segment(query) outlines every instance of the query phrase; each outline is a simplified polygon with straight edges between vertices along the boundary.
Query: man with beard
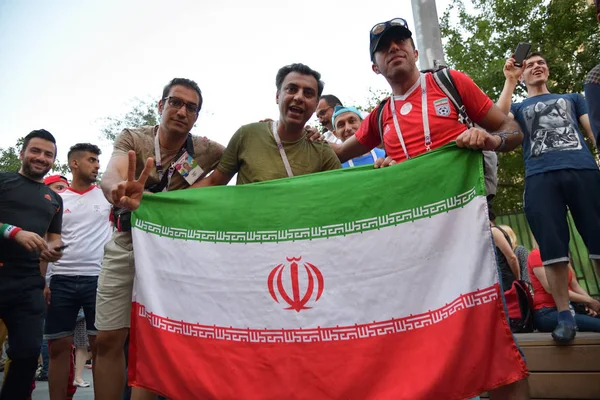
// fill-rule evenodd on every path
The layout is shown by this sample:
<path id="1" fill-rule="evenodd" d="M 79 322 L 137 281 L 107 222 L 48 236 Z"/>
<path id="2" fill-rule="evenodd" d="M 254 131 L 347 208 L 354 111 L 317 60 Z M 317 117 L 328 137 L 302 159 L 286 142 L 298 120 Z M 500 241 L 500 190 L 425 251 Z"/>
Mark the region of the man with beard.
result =
<path id="1" fill-rule="evenodd" d="M 198 183 L 197 187 L 220 185 L 226 185 L 237 172 L 237 184 L 253 183 L 341 168 L 341 164 L 328 144 L 306 140 L 305 124 L 315 111 L 318 99 L 323 89 L 323 84 L 320 80 L 320 74 L 303 64 L 298 63 L 282 67 L 278 72 L 276 78 L 276 99 L 280 113 L 278 120 L 274 121 L 254 123 L 242 126 L 232 137 L 220 162 L 213 174 Z"/>
<path id="2" fill-rule="evenodd" d="M 354 135 L 361 125 L 363 119 L 361 114 L 356 108 L 351 106 L 348 107 L 336 106 L 332 118 L 332 123 L 335 129 L 337 135 L 342 142 L 344 142 Z M 345 168 L 366 165 L 373 165 L 378 158 L 385 157 L 385 152 L 379 148 L 375 148 L 361 156 L 356 157 L 343 163 L 341 167 Z"/>
<path id="3" fill-rule="evenodd" d="M 96 349 L 95 340 L 97 332 L 95 326 L 96 289 L 106 242 L 110 239 L 111 231 L 110 216 L 111 206 L 105 198 L 100 188 L 95 184 L 100 166 L 98 157 L 102 153 L 97 146 L 89 143 L 80 143 L 71 147 L 68 154 L 68 162 L 73 178 L 70 186 L 60 193 L 64 209 L 63 214 L 62 239 L 65 247 L 64 255 L 59 261 L 53 264 L 50 282 L 50 302 L 47 313 L 45 328 L 45 339 L 49 340 L 50 354 L 49 384 L 50 398 L 60 400 L 66 398 L 72 355 L 73 336 L 79 310 L 83 308 L 89 340 L 93 355 Z"/>
<path id="4" fill-rule="evenodd" d="M 26 136 L 19 157 L 23 164 L 18 173 L 10 172 L 0 172 L 0 266 L 0 317 L 6 325 L 9 335 L 9 344 L 8 355 L 12 361 L 0 394 L 0 400 L 24 400 L 30 396 L 31 385 L 36 372 L 42 339 L 45 307 L 44 294 L 46 270 L 40 267 L 40 259 L 53 262 L 58 260 L 62 254 L 61 230 L 62 220 L 62 199 L 42 182 L 43 178 L 52 167 L 56 157 L 56 142 L 52 134 L 42 129 L 33 131 Z"/>
<path id="5" fill-rule="evenodd" d="M 341 144 L 342 142 L 339 137 L 335 132 L 335 127 L 332 122 L 332 116 L 336 107 L 343 106 L 342 102 L 336 96 L 329 94 L 320 96 L 317 106 L 316 115 L 324 130 L 324 139 L 328 142 L 337 144 Z"/>
<path id="6" fill-rule="evenodd" d="M 370 52 L 373 72 L 383 75 L 392 89 L 392 96 L 384 106 L 379 119 L 377 109 L 367 116 L 356 133 L 340 146 L 335 148 L 342 162 L 366 153 L 383 142 L 388 156 L 385 160 L 378 158 L 375 168 L 402 162 L 455 141 L 458 147 L 465 148 L 507 152 L 520 145 L 523 136 L 518 125 L 502 112 L 476 85 L 467 75 L 454 70 L 448 71 L 463 101 L 466 113 L 473 122 L 483 128 L 467 128 L 447 96 L 437 84 L 431 73 L 421 73 L 417 67 L 418 53 L 406 21 L 400 17 L 374 25 L 370 32 Z M 491 399 L 528 399 L 528 384 L 526 379 L 488 391 Z"/>
<path id="7" fill-rule="evenodd" d="M 160 125 L 126 129 L 117 136 L 114 143 L 114 150 L 102 180 L 102 187 L 106 199 L 118 208 L 114 214 L 117 230 L 106 245 L 98 285 L 96 304 L 96 357 L 94 363 L 94 384 L 95 398 L 99 400 L 112 400 L 121 398 L 125 382 L 125 363 L 124 346 L 129 332 L 133 285 L 135 270 L 131 228 L 126 210 L 136 208 L 144 191 L 152 193 L 185 189 L 211 172 L 218 163 L 224 148 L 219 144 L 204 137 L 196 136 L 189 133 L 197 120 L 202 106 L 202 93 L 196 82 L 183 78 L 174 78 L 164 88 L 158 106 Z M 135 387 L 132 394 L 133 399 L 153 398 L 154 394 Z M 191 171 L 182 176 L 182 164 L 190 158 L 194 161 L 190 165 Z"/>

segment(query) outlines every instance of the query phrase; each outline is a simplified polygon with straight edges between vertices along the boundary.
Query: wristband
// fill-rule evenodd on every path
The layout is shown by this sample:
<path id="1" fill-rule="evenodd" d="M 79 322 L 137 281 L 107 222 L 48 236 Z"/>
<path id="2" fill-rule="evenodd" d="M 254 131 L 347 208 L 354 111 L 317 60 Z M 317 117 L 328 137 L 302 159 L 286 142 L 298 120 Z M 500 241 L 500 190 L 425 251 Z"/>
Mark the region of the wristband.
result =
<path id="1" fill-rule="evenodd" d="M 500 132 L 497 136 L 498 136 L 501 138 L 501 142 L 500 143 L 494 150 L 496 152 L 503 150 L 504 146 L 505 148 L 506 139 L 505 134 L 504 132 Z"/>
<path id="2" fill-rule="evenodd" d="M 18 227 L 8 224 L 3 224 L 0 228 L 0 232 L 5 239 L 14 239 L 14 238 L 22 229 Z"/>

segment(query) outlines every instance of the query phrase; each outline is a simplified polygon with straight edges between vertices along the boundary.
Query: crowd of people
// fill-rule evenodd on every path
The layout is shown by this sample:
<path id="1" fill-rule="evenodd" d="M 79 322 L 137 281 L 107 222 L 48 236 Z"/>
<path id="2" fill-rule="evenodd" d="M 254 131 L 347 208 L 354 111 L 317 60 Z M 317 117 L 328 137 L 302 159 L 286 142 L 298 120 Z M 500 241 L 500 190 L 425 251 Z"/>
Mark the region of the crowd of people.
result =
<path id="1" fill-rule="evenodd" d="M 431 72 L 422 73 L 417 67 L 418 53 L 406 20 L 397 18 L 374 25 L 370 32 L 370 52 L 373 71 L 386 78 L 393 95 L 365 117 L 353 106 L 344 106 L 336 96 L 324 95 L 321 74 L 300 62 L 282 67 L 275 76 L 278 118 L 241 126 L 226 146 L 190 133 L 203 103 L 202 92 L 194 81 L 178 77 L 167 83 L 158 102 L 160 125 L 127 128 L 117 136 L 101 185 L 97 187 L 100 148 L 90 143 L 72 145 L 67 158 L 73 177 L 70 183 L 61 176 L 44 179 L 54 164 L 57 148 L 53 135 L 43 129 L 30 132 L 23 144 L 19 172 L 0 172 L 0 316 L 8 331 L 8 356 L 11 361 L 0 395 L 0 400 L 22 400 L 30 397 L 43 339 L 48 341 L 50 399 L 61 400 L 73 395 L 75 386 L 86 386 L 73 372 L 73 346 L 91 350 L 95 398 L 102 400 L 119 399 L 130 395 L 126 389 L 126 349 L 129 331 L 135 263 L 130 218 L 145 194 L 227 184 L 236 174 L 239 185 L 370 164 L 379 169 L 399 163 L 455 141 L 458 147 L 495 153 L 512 151 L 522 144 L 526 168 L 525 214 L 540 248 L 527 257 L 511 229 L 493 224 L 491 230 L 500 258 L 500 286 L 505 290 L 516 280 L 531 280 L 540 330 L 550 330 L 557 341 L 571 342 L 577 329 L 592 326 L 570 312 L 569 301 L 585 302 L 590 314 L 600 312 L 600 304 L 582 290 L 569 267 L 567 209 L 571 212 L 593 260 L 600 261 L 599 229 L 600 207 L 594 199 L 600 195 L 600 171 L 578 128 L 581 121 L 587 136 L 597 139 L 599 119 L 590 123 L 585 99 L 579 94 L 552 94 L 547 89 L 549 71 L 543 55 L 533 52 L 520 67 L 509 57 L 504 68 L 507 83 L 496 105 L 466 74 L 453 70 L 446 71 L 464 106 L 458 108 L 454 104 Z M 492 399 L 529 399 L 527 379 L 488 391 Z M 512 94 L 519 79 L 527 85 L 528 99 L 512 105 Z M 315 112 L 326 134 L 306 129 L 307 122 Z M 131 399 L 156 399 L 156 394 L 133 387 Z M 84 367 L 86 356 L 76 357 L 75 369 Z M 586 93 L 597 89 L 592 77 L 586 85 Z M 589 105 L 597 116 L 600 101 Z"/>

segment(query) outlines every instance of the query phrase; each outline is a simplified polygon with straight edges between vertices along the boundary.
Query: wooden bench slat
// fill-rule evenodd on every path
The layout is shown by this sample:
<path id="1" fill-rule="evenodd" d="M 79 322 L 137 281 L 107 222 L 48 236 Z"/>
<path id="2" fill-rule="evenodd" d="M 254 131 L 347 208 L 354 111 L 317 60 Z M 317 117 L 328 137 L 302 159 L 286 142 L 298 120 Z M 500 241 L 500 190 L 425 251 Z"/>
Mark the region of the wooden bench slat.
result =
<path id="1" fill-rule="evenodd" d="M 527 333 L 515 334 L 515 338 L 518 344 L 523 347 L 528 346 L 557 346 L 557 343 L 552 338 L 550 333 L 534 332 L 536 333 Z M 600 333 L 594 332 L 577 332 L 575 340 L 568 345 L 600 345 Z"/>
<path id="2" fill-rule="evenodd" d="M 532 373 L 529 378 L 530 394 L 532 398 L 565 399 L 600 399 L 600 373 L 587 372 L 587 373 L 554 373 Z"/>
<path id="3" fill-rule="evenodd" d="M 577 372 L 600 372 L 600 345 L 571 345 L 569 346 L 522 346 L 528 368 L 532 372 Z"/>

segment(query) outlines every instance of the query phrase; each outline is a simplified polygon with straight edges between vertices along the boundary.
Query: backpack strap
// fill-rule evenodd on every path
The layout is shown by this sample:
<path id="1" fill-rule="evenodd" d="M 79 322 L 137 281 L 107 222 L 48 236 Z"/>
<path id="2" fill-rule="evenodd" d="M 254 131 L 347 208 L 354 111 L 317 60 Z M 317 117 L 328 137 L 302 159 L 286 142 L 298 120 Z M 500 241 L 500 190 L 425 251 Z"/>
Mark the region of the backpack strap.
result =
<path id="1" fill-rule="evenodd" d="M 383 136 L 383 111 L 386 104 L 389 99 L 390 98 L 385 98 L 378 105 L 376 113 L 381 144 L 383 147 L 386 157 L 387 155 L 387 151 L 385 150 L 385 146 Z"/>
<path id="2" fill-rule="evenodd" d="M 472 121 L 468 115 L 459 92 L 458 91 L 451 76 L 449 69 L 445 68 L 432 73 L 432 75 L 437 84 L 450 100 L 456 109 L 459 116 L 459 122 L 463 123 L 469 128 L 473 127 L 474 125 Z"/>

